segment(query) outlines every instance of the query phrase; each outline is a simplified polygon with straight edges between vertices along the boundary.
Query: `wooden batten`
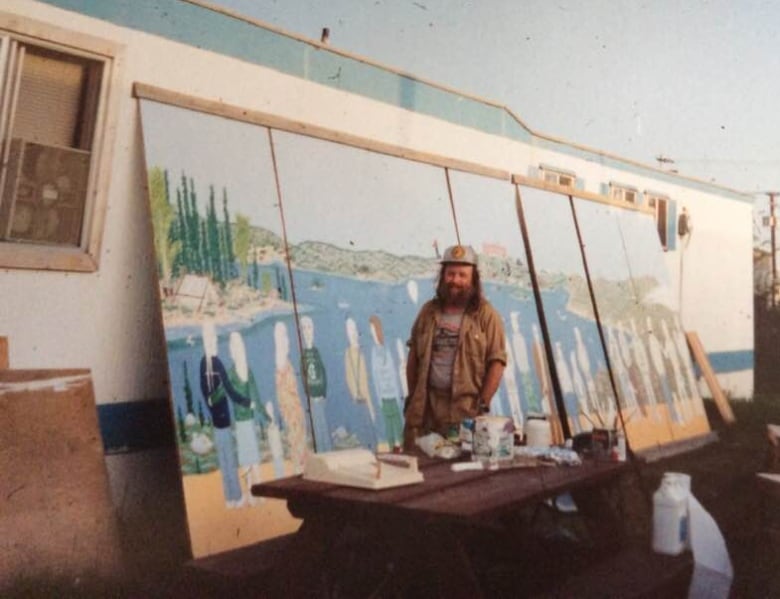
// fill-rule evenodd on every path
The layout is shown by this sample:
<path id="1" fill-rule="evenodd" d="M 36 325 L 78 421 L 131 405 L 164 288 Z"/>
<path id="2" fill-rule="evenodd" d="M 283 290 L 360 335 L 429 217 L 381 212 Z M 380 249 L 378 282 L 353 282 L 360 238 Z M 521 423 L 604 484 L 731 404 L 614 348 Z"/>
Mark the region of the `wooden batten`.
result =
<path id="1" fill-rule="evenodd" d="M 188 95 L 142 83 L 136 82 L 132 88 L 135 97 L 175 106 L 274 129 L 312 137 L 413 161 L 508 181 L 511 173 L 504 170 L 477 163 L 419 151 L 315 125 L 309 124 L 264 112 Z"/>
<path id="2" fill-rule="evenodd" d="M 0 370 L 2 370 L 10 368 L 9 355 L 9 351 L 8 338 L 0 336 Z"/>
<path id="3" fill-rule="evenodd" d="M 617 201 L 606 196 L 597 194 L 572 187 L 564 186 L 542 180 L 529 177 L 518 174 L 513 174 L 511 178 L 512 182 L 521 187 L 525 186 L 592 201 L 622 209 L 646 213 L 650 214 L 654 214 L 654 210 L 645 206 L 633 205 Z"/>

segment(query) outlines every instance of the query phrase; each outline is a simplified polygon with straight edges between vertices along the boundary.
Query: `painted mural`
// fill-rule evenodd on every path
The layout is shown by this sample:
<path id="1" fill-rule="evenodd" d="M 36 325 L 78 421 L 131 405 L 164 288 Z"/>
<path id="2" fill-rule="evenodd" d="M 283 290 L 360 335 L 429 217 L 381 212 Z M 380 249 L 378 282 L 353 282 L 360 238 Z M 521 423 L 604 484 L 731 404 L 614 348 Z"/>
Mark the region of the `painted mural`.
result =
<path id="1" fill-rule="evenodd" d="M 550 376 L 544 350 L 525 248 L 516 210 L 514 187 L 505 182 L 454 171 L 450 176 L 455 214 L 461 239 L 475 247 L 480 254 L 480 268 L 485 294 L 503 317 L 507 341 L 507 365 L 502 383 L 491 407 L 493 412 L 513 418 L 516 427 L 522 431 L 528 416 L 543 416 L 553 421 L 557 421 L 557 412 L 553 395 Z"/>
<path id="2" fill-rule="evenodd" d="M 511 415 L 521 428 L 528 413 L 550 413 L 549 382 L 511 186 L 464 175 L 452 177 L 452 199 L 444 169 L 145 101 L 141 102 L 151 211 L 169 368 L 170 386 L 193 554 L 205 555 L 279 534 L 297 526 L 280 501 L 260 501 L 249 493 L 253 483 L 300 473 L 305 453 L 362 446 L 383 452 L 401 447 L 408 333 L 420 306 L 433 296 L 442 251 L 460 238 L 480 253 L 485 293 L 504 317 L 512 366 L 492 407 L 495 413 Z"/>
<path id="3" fill-rule="evenodd" d="M 616 423 L 616 405 L 607 362 L 599 334 L 593 303 L 590 297 L 586 272 L 568 197 L 545 190 L 523 187 L 520 192 L 519 203 L 527 225 L 529 241 L 554 358 L 556 372 L 571 435 L 599 428 L 613 428 Z"/>
<path id="4" fill-rule="evenodd" d="M 285 259 L 283 231 L 267 129 L 151 102 L 141 102 L 153 234 L 168 362 L 170 395 L 177 437 L 191 548 L 196 558 L 292 531 L 298 524 L 290 517 L 283 502 L 263 501 L 250 495 L 251 484 L 299 471 L 303 454 L 310 445 L 299 374 L 300 363 L 291 286 Z"/>
<path id="5" fill-rule="evenodd" d="M 302 382 L 310 403 L 314 447 L 319 451 L 359 445 L 382 451 L 400 449 L 407 350 L 406 343 L 413 320 L 422 303 L 432 296 L 440 251 L 455 241 L 455 230 L 442 169 L 297 135 L 274 131 L 273 138 L 277 159 L 296 305 L 302 332 L 304 352 L 316 351 L 320 357 L 316 369 L 308 359 Z"/>
<path id="6" fill-rule="evenodd" d="M 292 531 L 298 526 L 282 502 L 252 497 L 252 484 L 301 473 L 306 454 L 361 446 L 382 452 L 401 448 L 408 332 L 419 309 L 433 295 L 442 251 L 456 242 L 472 245 L 479 255 L 484 293 L 504 318 L 509 365 L 491 411 L 511 417 L 521 429 L 529 416 L 543 415 L 559 426 L 564 418 L 572 434 L 616 423 L 616 405 L 588 287 L 568 197 L 524 187 L 522 199 L 552 352 L 546 349 L 513 185 L 337 144 L 146 101 L 141 102 L 151 218 L 169 370 L 169 381 L 191 545 L 194 556 L 209 555 Z M 626 294 L 638 282 L 629 257 L 621 254 L 624 265 L 611 292 Z M 648 302 L 642 302 L 643 316 L 661 329 L 666 325 Z M 629 339 L 640 334 L 612 324 L 610 338 Z M 564 414 L 559 413 L 553 382 L 560 384 Z M 650 368 L 652 352 L 639 371 Z M 628 407 L 638 400 L 620 398 Z M 593 254 L 599 264 L 607 258 Z"/>
<path id="7" fill-rule="evenodd" d="M 627 310 L 613 311 L 613 317 L 605 323 L 612 335 L 612 342 L 621 358 L 619 369 L 624 369 L 625 390 L 633 387 L 636 403 L 627 427 L 630 434 L 633 430 L 637 449 L 681 440 L 710 432 L 709 423 L 705 413 L 679 313 L 679 302 L 673 293 L 654 221 L 649 215 L 614 210 L 612 222 L 617 224 L 620 245 L 623 249 L 630 277 L 629 291 L 633 299 Z M 578 214 L 584 209 L 593 210 L 582 203 L 578 207 Z"/>
<path id="8" fill-rule="evenodd" d="M 556 359 L 556 369 L 572 434 L 593 427 L 625 427 L 630 446 L 636 451 L 708 433 L 709 426 L 698 390 L 674 299 L 671 295 L 656 226 L 651 216 L 585 200 L 524 188 L 521 197 L 549 328 Z M 555 309 L 555 290 L 566 294 L 566 310 Z M 562 320 L 571 321 L 561 328 Z"/>

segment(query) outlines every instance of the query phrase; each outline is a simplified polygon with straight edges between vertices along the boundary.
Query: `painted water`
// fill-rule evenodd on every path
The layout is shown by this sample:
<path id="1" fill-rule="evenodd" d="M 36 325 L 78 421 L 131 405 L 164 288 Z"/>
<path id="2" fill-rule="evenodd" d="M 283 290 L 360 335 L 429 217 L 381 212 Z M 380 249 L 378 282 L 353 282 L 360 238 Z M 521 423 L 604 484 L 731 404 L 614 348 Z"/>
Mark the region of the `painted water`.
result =
<path id="1" fill-rule="evenodd" d="M 373 447 L 386 441 L 381 409 L 373 387 L 371 356 L 374 343 L 369 326 L 369 317 L 376 316 L 382 322 L 384 344 L 392 357 L 399 389 L 404 390 L 398 398 L 400 408 L 405 392 L 404 372 L 408 335 L 421 304 L 434 295 L 434 279 L 428 278 L 389 283 L 310 271 L 294 270 L 295 296 L 298 315 L 311 317 L 314 327 L 314 344 L 322 357 L 327 383 L 323 414 L 331 435 L 330 444 L 334 449 L 358 444 Z M 207 472 L 217 467 L 207 443 L 203 447 L 193 446 L 193 435 L 212 436 L 209 412 L 200 388 L 199 367 L 203 352 L 201 333 L 197 327 L 166 329 L 171 389 L 185 473 Z M 261 404 L 271 402 L 275 416 L 281 414 L 276 387 L 276 353 L 274 330 L 278 323 L 284 323 L 289 337 L 289 360 L 295 373 L 297 392 L 306 413 L 309 447 L 315 447 L 305 386 L 301 376 L 301 358 L 293 309 L 275 309 L 257 313 L 250 321 L 237 321 L 217 326 L 218 355 L 228 369 L 231 363 L 228 341 L 229 333 L 237 330 L 243 338 L 249 367 L 257 384 Z M 487 282 L 484 289 L 486 295 L 504 319 L 508 338 L 513 338 L 511 313 L 520 326 L 520 341 L 528 355 L 532 355 L 533 328 L 538 326 L 536 307 L 528 289 Z M 561 343 L 567 354 L 575 349 L 576 340 L 572 333 L 574 325 L 585 331 L 584 340 L 595 365 L 604 362 L 594 323 L 567 311 L 568 295 L 562 287 L 544 292 L 546 312 L 557 316 L 547 320 L 551 336 Z M 348 347 L 347 322 L 351 319 L 357 330 L 359 347 L 367 368 L 374 419 L 373 428 L 366 417 L 365 406 L 357 405 L 349 391 L 346 352 Z M 539 405 L 540 381 L 527 361 L 514 356 L 515 380 L 530 383 L 518 385 L 524 413 Z M 492 404 L 495 414 L 508 415 L 512 413 L 509 390 L 504 383 Z M 256 422 L 263 461 L 271 461 L 265 425 L 257 417 Z M 286 423 L 280 421 L 283 437 Z M 187 407 L 188 394 L 193 408 Z"/>

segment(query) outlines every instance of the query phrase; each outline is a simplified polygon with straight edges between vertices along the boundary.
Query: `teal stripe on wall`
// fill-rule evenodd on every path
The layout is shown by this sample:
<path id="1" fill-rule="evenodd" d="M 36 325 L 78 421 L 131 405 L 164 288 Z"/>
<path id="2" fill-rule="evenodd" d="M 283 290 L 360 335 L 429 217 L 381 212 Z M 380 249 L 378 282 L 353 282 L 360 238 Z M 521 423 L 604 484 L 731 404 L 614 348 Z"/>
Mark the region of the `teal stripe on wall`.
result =
<path id="1" fill-rule="evenodd" d="M 163 399 L 126 402 L 97 405 L 98 417 L 105 453 L 119 453 L 173 446 L 174 433 L 169 399 Z"/>
<path id="2" fill-rule="evenodd" d="M 754 351 L 750 350 L 742 351 L 718 352 L 709 353 L 708 358 L 713 369 L 717 373 L 724 373 L 735 372 L 754 368 Z"/>
<path id="3" fill-rule="evenodd" d="M 509 130 L 504 123 L 506 112 L 503 108 L 460 95 L 391 71 L 291 38 L 219 12 L 178 0 L 43 0 L 50 4 L 173 40 L 265 66 L 325 85 L 494 134 L 507 135 Z M 525 140 L 531 139 L 527 129 L 511 127 L 511 134 Z"/>
<path id="4" fill-rule="evenodd" d="M 42 0 L 49 4 L 169 39 L 271 68 L 298 77 L 491 134 L 499 135 L 631 173 L 639 174 L 727 198 L 753 204 L 752 197 L 697 181 L 691 181 L 649 168 L 561 142 L 535 136 L 502 107 L 446 90 L 275 32 L 234 17 L 180 0 Z"/>

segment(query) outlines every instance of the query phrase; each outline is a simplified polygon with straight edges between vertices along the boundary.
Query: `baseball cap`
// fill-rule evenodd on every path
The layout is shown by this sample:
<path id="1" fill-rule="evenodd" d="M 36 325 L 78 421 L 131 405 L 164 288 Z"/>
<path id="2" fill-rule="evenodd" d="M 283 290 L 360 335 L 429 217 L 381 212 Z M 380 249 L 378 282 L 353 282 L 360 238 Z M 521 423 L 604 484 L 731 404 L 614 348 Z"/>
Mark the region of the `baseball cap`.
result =
<path id="1" fill-rule="evenodd" d="M 455 245 L 445 250 L 441 263 L 452 263 L 467 264 L 477 266 L 477 254 L 471 246 Z"/>

